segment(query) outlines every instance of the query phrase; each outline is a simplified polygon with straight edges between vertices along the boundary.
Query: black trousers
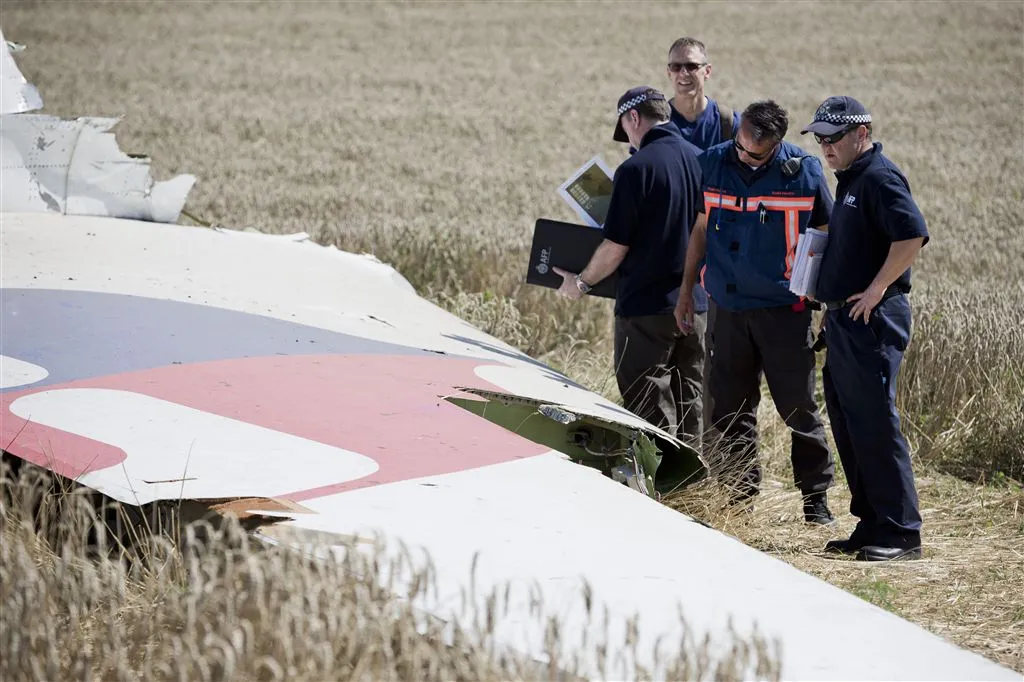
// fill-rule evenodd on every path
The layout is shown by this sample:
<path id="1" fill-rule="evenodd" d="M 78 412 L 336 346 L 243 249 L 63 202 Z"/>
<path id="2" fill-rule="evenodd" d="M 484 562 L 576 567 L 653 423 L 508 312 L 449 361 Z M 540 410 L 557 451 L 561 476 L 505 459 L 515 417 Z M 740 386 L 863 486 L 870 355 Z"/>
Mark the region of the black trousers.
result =
<path id="1" fill-rule="evenodd" d="M 910 304 L 903 294 L 882 301 L 872 312 L 867 323 L 851 320 L 848 307 L 827 313 L 825 321 L 827 352 L 823 375 L 826 404 L 836 445 L 852 495 L 850 512 L 860 520 L 852 536 L 863 543 L 897 547 L 914 547 L 920 544 L 921 519 L 909 452 L 895 405 L 896 381 L 903 354 L 909 342 L 911 323 Z"/>
<path id="2" fill-rule="evenodd" d="M 703 402 L 703 425 L 707 428 L 713 424 L 713 397 L 710 388 L 710 375 L 714 354 L 713 331 L 716 315 L 717 306 L 709 297 L 708 301 L 707 322 L 704 337 L 705 358 L 704 362 L 702 390 Z"/>
<path id="3" fill-rule="evenodd" d="M 814 398 L 816 358 L 812 346 L 811 312 L 808 308 L 798 312 L 787 306 L 733 312 L 718 306 L 713 331 L 714 355 L 710 377 L 714 424 L 723 435 L 724 461 L 717 463 L 741 497 L 757 495 L 762 475 L 758 454 L 756 414 L 760 399 L 760 381 L 763 374 L 778 412 L 791 431 L 791 458 L 796 486 L 805 495 L 826 490 L 833 483 L 834 463 L 827 445 L 823 424 Z"/>
<path id="4" fill-rule="evenodd" d="M 680 335 L 673 313 L 661 315 L 615 318 L 614 339 L 614 358 L 616 378 L 625 408 L 690 445 L 699 448 L 703 426 L 701 401 L 706 313 L 695 314 L 693 333 Z"/>

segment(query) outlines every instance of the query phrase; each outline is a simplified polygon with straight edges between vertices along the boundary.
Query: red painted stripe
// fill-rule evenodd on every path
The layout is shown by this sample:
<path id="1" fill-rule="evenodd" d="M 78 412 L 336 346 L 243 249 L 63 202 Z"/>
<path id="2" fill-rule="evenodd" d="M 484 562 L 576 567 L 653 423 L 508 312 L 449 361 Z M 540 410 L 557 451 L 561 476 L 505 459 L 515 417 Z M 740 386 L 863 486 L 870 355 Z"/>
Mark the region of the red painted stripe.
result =
<path id="1" fill-rule="evenodd" d="M 364 454 L 378 462 L 380 470 L 363 479 L 346 482 L 325 481 L 323 486 L 283 496 L 298 501 L 373 485 L 476 468 L 540 454 L 550 451 L 443 400 L 459 385 L 497 391 L 501 389 L 477 377 L 473 370 L 483 361 L 443 357 L 366 355 L 324 355 L 248 358 L 166 367 L 45 387 L 49 390 L 92 387 L 131 391 Z M 31 443 L 42 442 L 56 455 L 61 474 L 91 463 L 91 471 L 119 464 L 126 454 L 118 450 L 47 427 L 33 425 L 28 433 L 18 438 L 18 455 L 50 468 Z M 16 431 L 20 421 L 6 410 L 11 401 L 34 390 L 4 395 L 3 432 Z"/>
<path id="2" fill-rule="evenodd" d="M 44 388 L 5 393 L 0 398 L 0 436 L 4 450 L 27 461 L 73 480 L 86 473 L 120 465 L 126 459 L 126 453 L 119 448 L 71 433 L 32 422 L 10 412 L 10 405 L 21 396 L 54 389 L 53 385 Z"/>

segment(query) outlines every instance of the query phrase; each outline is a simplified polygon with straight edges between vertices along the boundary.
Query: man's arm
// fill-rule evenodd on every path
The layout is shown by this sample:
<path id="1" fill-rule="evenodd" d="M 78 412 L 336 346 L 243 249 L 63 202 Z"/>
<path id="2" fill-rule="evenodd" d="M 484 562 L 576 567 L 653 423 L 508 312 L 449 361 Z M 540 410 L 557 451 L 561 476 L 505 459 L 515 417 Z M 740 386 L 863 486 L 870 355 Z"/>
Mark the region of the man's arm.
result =
<path id="1" fill-rule="evenodd" d="M 615 272 L 624 259 L 630 247 L 605 238 L 598 246 L 587 265 L 580 275 L 582 281 L 592 287 Z M 579 298 L 582 294 L 575 282 L 575 273 L 571 273 L 554 266 L 553 271 L 563 277 L 563 282 L 557 294 L 573 299 Z"/>
<path id="2" fill-rule="evenodd" d="M 847 300 L 855 303 L 850 310 L 850 317 L 855 320 L 861 317 L 866 324 L 873 309 L 877 306 L 888 287 L 900 277 L 912 264 L 925 241 L 924 236 L 893 242 L 890 247 L 887 257 L 883 265 L 868 288 L 863 292 L 851 295 Z"/>
<path id="3" fill-rule="evenodd" d="M 592 286 L 603 280 L 615 272 L 624 259 L 629 250 L 629 246 L 618 243 L 605 238 L 600 244 L 581 274 L 582 281 Z"/>
<path id="4" fill-rule="evenodd" d="M 707 217 L 706 213 L 698 213 L 691 232 L 686 256 L 682 286 L 683 290 L 691 295 L 696 283 L 698 267 L 706 254 L 706 237 Z"/>
<path id="5" fill-rule="evenodd" d="M 873 203 L 877 208 L 876 218 L 892 243 L 886 260 L 870 285 L 865 291 L 850 296 L 847 300 L 854 303 L 849 314 L 852 319 L 862 318 L 867 324 L 871 312 L 880 301 L 886 289 L 904 272 L 911 266 L 918 252 L 929 240 L 926 222 L 910 193 L 909 184 L 903 176 L 896 172 L 888 172 L 877 187 L 877 197 Z"/>
<path id="6" fill-rule="evenodd" d="M 814 157 L 810 157 L 814 166 L 812 172 L 817 178 L 818 182 L 811 214 L 808 226 L 823 232 L 828 232 L 828 224 L 834 204 L 834 200 L 821 168 L 820 162 Z"/>
<path id="7" fill-rule="evenodd" d="M 612 193 L 603 231 L 604 238 L 597 248 L 579 278 L 588 285 L 593 286 L 615 272 L 629 251 L 631 240 L 639 222 L 640 206 L 643 200 L 642 179 L 637 177 L 639 173 L 638 169 L 624 163 L 617 168 L 614 175 Z M 577 275 L 556 267 L 552 270 L 563 277 L 563 281 L 557 293 L 572 299 L 578 299 L 582 294 L 574 281 Z"/>
<path id="8" fill-rule="evenodd" d="M 696 282 L 698 268 L 706 253 L 706 237 L 707 215 L 702 212 L 697 214 L 689 239 L 689 243 L 686 255 L 683 278 L 676 307 L 674 312 L 678 327 L 684 333 L 692 332 L 694 310 L 693 297 L 693 292 Z"/>

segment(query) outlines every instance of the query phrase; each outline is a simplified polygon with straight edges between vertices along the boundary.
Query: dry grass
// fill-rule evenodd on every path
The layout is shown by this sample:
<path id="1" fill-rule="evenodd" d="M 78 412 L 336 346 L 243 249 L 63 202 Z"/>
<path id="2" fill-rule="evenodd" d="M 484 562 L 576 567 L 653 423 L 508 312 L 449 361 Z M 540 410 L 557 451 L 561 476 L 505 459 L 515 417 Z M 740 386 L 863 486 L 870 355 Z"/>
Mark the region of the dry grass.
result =
<path id="1" fill-rule="evenodd" d="M 664 87 L 664 50 L 679 35 L 696 34 L 709 43 L 715 68 L 711 94 L 736 107 L 768 95 L 786 106 L 797 129 L 827 94 L 849 92 L 868 104 L 877 118 L 876 135 L 908 176 L 934 236 L 915 269 L 915 330 L 898 394 L 920 479 L 928 560 L 911 565 L 872 567 L 823 559 L 814 552 L 828 536 L 798 522 L 795 494 L 789 490 L 786 437 L 764 401 L 766 488 L 752 516 L 723 514 L 710 485 L 675 501 L 714 525 L 994 659 L 1023 671 L 1021 487 L 1024 476 L 1024 340 L 1024 154 L 1024 7 L 1019 2 L 715 3 L 259 3 L 223 2 L 19 3 L 5 0 L 1 17 L 6 37 L 29 45 L 18 61 L 56 115 L 125 115 L 117 133 L 124 149 L 152 154 L 159 174 L 190 171 L 201 178 L 188 204 L 195 213 L 225 225 L 279 232 L 305 230 L 322 242 L 372 252 L 396 266 L 422 293 L 609 396 L 617 397 L 610 366 L 610 305 L 592 299 L 575 306 L 520 284 L 532 224 L 538 216 L 573 219 L 553 190 L 569 173 L 596 151 L 615 165 L 626 151 L 611 141 L 612 103 L 625 88 L 641 81 Z M 850 530 L 852 518 L 843 514 L 838 532 Z M 845 505 L 841 478 L 834 507 Z M 810 141 L 791 132 L 790 139 L 807 147 Z"/>
<path id="2" fill-rule="evenodd" d="M 322 560 L 258 543 L 232 519 L 185 520 L 166 506 L 144 534 L 114 535 L 102 519 L 116 517 L 118 511 L 26 464 L 17 480 L 0 471 L 0 645 L 0 677 L 6 681 L 75 679 L 164 680 L 466 680 L 584 679 L 576 671 L 581 656 L 606 654 L 607 676 L 650 679 L 651 672 L 637 665 L 637 641 L 610 642 L 607 617 L 587 633 L 565 632 L 538 602 L 533 615 L 546 626 L 544 660 L 563 663 L 558 666 L 507 653 L 495 645 L 494 630 L 508 607 L 509 591 L 498 589 L 485 598 L 483 607 L 466 607 L 461 622 L 446 623 L 427 615 L 424 606 L 436 591 L 432 566 L 406 552 L 386 552 L 382 542 L 366 547 L 360 539 L 342 540 L 336 558 Z M 688 629 L 675 652 L 662 647 L 659 662 L 670 679 L 779 679 L 778 651 L 757 634 L 744 638 L 732 634 L 716 641 Z"/>
<path id="3" fill-rule="evenodd" d="M 826 540 L 849 536 L 856 520 L 843 513 L 836 528 L 828 529 L 802 524 L 799 493 L 790 489 L 791 471 L 776 457 L 769 458 L 768 485 L 750 512 L 727 509 L 725 494 L 712 485 L 668 503 L 701 518 L 712 519 L 715 526 L 749 544 L 931 630 L 938 635 L 1017 670 L 1024 671 L 1024 610 L 1020 596 L 1024 594 L 1024 490 L 1018 485 L 984 486 L 933 473 L 918 474 L 917 481 L 925 525 L 925 559 L 918 562 L 870 565 L 821 553 Z M 834 512 L 845 511 L 850 496 L 841 482 L 829 495 Z M 782 426 L 765 415 L 774 437 L 782 438 Z"/>
<path id="4" fill-rule="evenodd" d="M 902 370 L 897 403 L 907 425 L 906 430 L 918 460 L 942 470 L 975 481 L 1014 479 L 1024 482 L 1024 324 L 1024 279 L 1019 278 L 994 290 L 962 287 L 943 280 L 928 283 L 915 298 L 915 335 Z"/>

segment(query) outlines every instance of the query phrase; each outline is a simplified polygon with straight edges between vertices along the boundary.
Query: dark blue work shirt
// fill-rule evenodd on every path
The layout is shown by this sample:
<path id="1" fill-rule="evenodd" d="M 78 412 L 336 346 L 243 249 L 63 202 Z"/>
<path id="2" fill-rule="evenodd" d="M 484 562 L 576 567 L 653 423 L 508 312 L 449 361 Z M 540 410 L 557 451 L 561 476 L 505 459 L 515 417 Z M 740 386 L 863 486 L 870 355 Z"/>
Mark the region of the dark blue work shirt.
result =
<path id="1" fill-rule="evenodd" d="M 873 148 L 860 156 L 846 170 L 835 173 L 838 180 L 835 203 L 829 223 L 829 242 L 822 260 L 815 298 L 824 301 L 840 301 L 867 289 L 883 266 L 893 242 L 923 237 L 926 244 L 929 238 L 925 220 L 911 195 L 909 183 L 900 170 L 882 154 L 882 144 L 874 143 Z M 903 291 L 910 292 L 911 271 L 909 267 L 893 284 Z"/>
<path id="2" fill-rule="evenodd" d="M 722 130 L 720 109 L 715 100 L 708 98 L 707 106 L 694 122 L 689 121 L 676 110 L 670 101 L 670 114 L 671 120 L 679 129 L 683 137 L 701 150 L 705 150 L 724 141 Z M 740 115 L 738 112 L 733 112 L 733 132 L 739 128 Z"/>
<path id="3" fill-rule="evenodd" d="M 701 172 L 693 146 L 686 142 L 673 124 L 662 124 L 651 128 L 641 141 L 639 150 L 617 168 L 614 175 L 612 195 L 603 231 L 605 239 L 630 247 L 618 270 L 615 316 L 623 317 L 662 314 L 673 311 L 677 302 L 691 230 L 702 202 L 701 191 Z M 702 312 L 707 310 L 706 294 L 694 290 L 695 311 Z"/>
<path id="4" fill-rule="evenodd" d="M 819 227 L 828 223 L 833 202 L 820 161 L 793 144 L 782 141 L 773 157 L 754 170 L 739 160 L 733 142 L 719 144 L 704 152 L 699 159 L 704 178 L 704 203 L 707 216 L 706 268 L 703 275 L 703 282 L 710 297 L 722 308 L 732 311 L 795 305 L 800 299 L 789 290 L 800 235 L 809 227 Z"/>

